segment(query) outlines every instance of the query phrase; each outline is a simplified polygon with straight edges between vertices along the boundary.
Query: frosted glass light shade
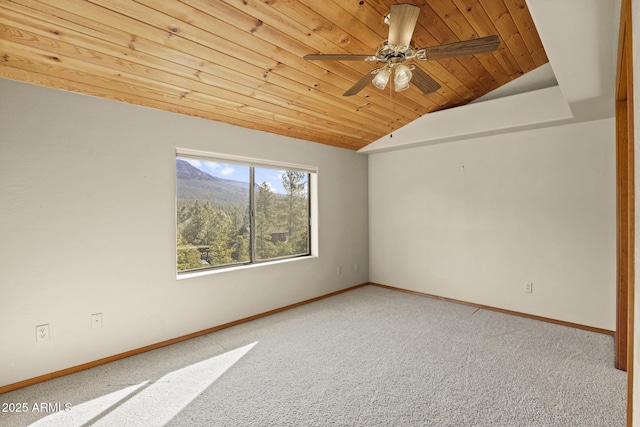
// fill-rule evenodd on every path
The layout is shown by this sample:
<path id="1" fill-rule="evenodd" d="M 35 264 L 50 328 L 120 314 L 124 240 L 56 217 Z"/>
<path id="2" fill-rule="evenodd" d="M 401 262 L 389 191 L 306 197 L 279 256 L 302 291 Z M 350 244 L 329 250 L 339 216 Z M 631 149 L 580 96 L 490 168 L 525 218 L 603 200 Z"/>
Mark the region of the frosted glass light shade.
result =
<path id="1" fill-rule="evenodd" d="M 412 77 L 412 72 L 407 66 L 400 64 L 395 68 L 394 85 L 394 89 L 397 93 L 405 90 L 409 88 L 409 82 Z"/>
<path id="2" fill-rule="evenodd" d="M 389 68 L 382 68 L 377 74 L 374 78 L 372 82 L 374 86 L 381 90 L 385 89 L 386 86 L 389 80 L 391 72 Z"/>

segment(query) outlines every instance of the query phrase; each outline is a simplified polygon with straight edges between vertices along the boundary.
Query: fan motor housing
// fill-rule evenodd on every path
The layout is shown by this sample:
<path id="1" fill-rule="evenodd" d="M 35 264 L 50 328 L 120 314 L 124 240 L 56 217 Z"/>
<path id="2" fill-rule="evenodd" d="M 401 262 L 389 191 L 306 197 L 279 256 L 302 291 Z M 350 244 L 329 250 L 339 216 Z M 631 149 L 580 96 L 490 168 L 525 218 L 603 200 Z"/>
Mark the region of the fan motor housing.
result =
<path id="1" fill-rule="evenodd" d="M 375 56 L 379 61 L 384 62 L 401 62 L 407 59 L 414 57 L 416 52 L 414 48 L 410 46 L 397 46 L 389 43 L 386 39 L 378 48 Z"/>

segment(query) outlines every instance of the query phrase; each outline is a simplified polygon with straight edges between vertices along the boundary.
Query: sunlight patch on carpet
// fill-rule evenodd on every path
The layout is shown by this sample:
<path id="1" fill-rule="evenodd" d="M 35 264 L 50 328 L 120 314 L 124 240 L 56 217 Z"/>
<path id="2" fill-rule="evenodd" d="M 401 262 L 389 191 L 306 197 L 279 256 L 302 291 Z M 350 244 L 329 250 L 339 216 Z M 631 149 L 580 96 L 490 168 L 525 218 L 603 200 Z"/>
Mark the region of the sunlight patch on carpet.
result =
<path id="1" fill-rule="evenodd" d="M 156 380 L 148 380 L 105 395 L 70 408 L 69 412 L 59 412 L 41 419 L 30 425 L 34 427 L 45 426 L 72 426 L 129 425 L 135 421 L 135 425 L 154 426 L 163 426 L 185 408 L 215 381 L 254 347 L 257 341 L 242 347 L 171 372 Z M 132 414 L 136 414 L 135 420 L 130 418 Z"/>

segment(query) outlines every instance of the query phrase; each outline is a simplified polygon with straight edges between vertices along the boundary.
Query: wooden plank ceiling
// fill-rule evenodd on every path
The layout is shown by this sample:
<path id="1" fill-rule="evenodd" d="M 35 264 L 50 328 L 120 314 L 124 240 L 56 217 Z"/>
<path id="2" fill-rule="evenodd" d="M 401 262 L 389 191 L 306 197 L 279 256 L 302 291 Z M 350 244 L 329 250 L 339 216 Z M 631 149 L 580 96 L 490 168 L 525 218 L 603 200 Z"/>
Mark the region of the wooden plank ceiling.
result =
<path id="1" fill-rule="evenodd" d="M 462 105 L 549 61 L 524 0 L 407 0 L 421 9 L 412 41 L 416 49 L 496 34 L 502 43 L 496 52 L 467 57 L 411 63 L 421 67 L 443 87 L 427 96 L 415 87 L 400 93 L 379 90 L 370 85 L 355 96 L 347 97 L 341 95 L 365 74 L 380 66 L 375 63 L 348 61 L 307 61 L 301 58 L 308 53 L 349 53 L 373 55 L 389 31 L 382 18 L 389 12 L 393 0 L 93 0 L 0 0 L 0 77 L 58 88 L 218 121 L 330 145 L 356 150 L 429 112 Z"/>

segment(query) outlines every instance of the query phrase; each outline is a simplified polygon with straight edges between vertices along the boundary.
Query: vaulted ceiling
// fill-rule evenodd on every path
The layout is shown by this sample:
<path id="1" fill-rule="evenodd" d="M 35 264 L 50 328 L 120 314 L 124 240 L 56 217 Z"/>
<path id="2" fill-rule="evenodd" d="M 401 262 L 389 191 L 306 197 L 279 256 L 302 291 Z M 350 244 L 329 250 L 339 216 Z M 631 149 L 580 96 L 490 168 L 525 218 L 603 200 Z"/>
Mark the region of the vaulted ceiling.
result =
<path id="1" fill-rule="evenodd" d="M 416 49 L 493 35 L 501 38 L 497 52 L 415 63 L 442 86 L 428 95 L 413 87 L 403 92 L 381 91 L 369 84 L 355 96 L 342 96 L 345 91 L 380 64 L 354 61 L 305 61 L 302 56 L 312 53 L 345 53 L 373 55 L 390 30 L 383 20 L 394 0 L 135 0 L 1 0 L 0 5 L 0 77 L 33 83 L 218 121 L 330 145 L 357 150 L 428 113 L 465 104 L 548 62 L 525 0 L 416 0 L 404 1 L 421 7 L 412 41 Z"/>

